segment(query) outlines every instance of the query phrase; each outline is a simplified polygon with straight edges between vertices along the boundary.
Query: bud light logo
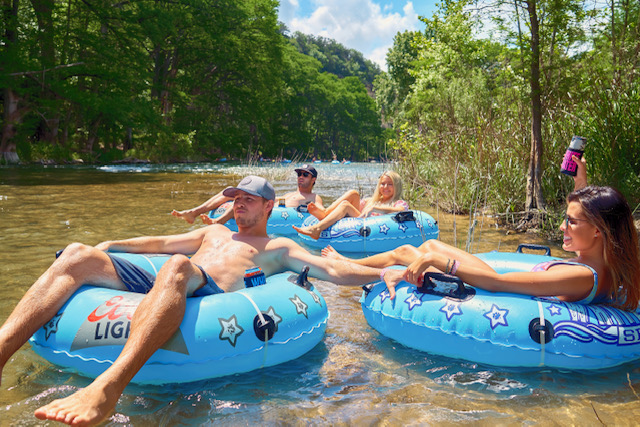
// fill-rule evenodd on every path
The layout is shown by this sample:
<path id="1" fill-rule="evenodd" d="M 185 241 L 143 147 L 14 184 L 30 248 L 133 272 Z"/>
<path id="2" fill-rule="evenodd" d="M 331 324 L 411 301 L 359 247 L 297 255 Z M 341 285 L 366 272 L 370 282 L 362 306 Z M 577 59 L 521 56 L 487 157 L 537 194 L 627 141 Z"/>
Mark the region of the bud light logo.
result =
<path id="1" fill-rule="evenodd" d="M 115 296 L 96 307 L 78 329 L 70 350 L 74 351 L 94 347 L 113 345 L 124 345 L 131 332 L 131 320 L 138 305 L 145 296 L 141 294 L 127 294 Z M 187 354 L 189 353 L 179 328 L 174 335 L 161 349 Z"/>

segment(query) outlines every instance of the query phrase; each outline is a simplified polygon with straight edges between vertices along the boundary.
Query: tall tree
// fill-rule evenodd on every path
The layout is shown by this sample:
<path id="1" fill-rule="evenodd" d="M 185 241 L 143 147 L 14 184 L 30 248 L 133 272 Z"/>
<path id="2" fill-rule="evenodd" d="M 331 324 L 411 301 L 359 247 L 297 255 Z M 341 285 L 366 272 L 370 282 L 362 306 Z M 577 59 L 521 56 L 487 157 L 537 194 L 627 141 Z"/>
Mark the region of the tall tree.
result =
<path id="1" fill-rule="evenodd" d="M 537 11 L 537 0 L 530 0 L 523 2 L 526 4 L 529 17 L 530 39 L 530 76 L 529 80 L 530 86 L 531 120 L 531 147 L 527 178 L 525 209 L 530 210 L 536 208 L 544 209 L 545 203 L 542 188 L 542 166 L 543 152 L 542 129 L 542 110 L 541 93 L 540 70 L 540 24 Z"/>
<path id="2" fill-rule="evenodd" d="M 567 80 L 567 73 L 553 72 L 563 67 L 571 66 L 566 60 L 570 51 L 579 47 L 584 40 L 584 36 L 581 26 L 586 15 L 582 3 L 574 0 L 518 0 L 508 1 L 496 2 L 494 20 L 499 23 L 508 43 L 513 43 L 519 48 L 523 74 L 529 84 L 530 124 L 530 150 L 527 177 L 525 209 L 545 209 L 545 199 L 543 193 L 544 147 L 545 147 L 543 130 L 546 105 L 543 100 L 551 101 L 562 95 L 558 90 L 565 91 L 569 85 L 563 86 L 562 82 Z M 523 23 L 529 31 L 523 31 Z"/>
<path id="3" fill-rule="evenodd" d="M 19 0 L 2 0 L 2 6 L 3 38 L 4 42 L 0 48 L 0 54 L 3 59 L 0 63 L 1 80 L 3 89 L 3 123 L 0 144 L 0 162 L 15 163 L 19 162 L 16 147 L 15 137 L 17 132 L 17 126 L 21 121 L 26 109 L 20 105 L 22 100 L 15 85 L 16 77 L 11 77 L 18 67 L 14 67 L 22 61 L 18 44 Z"/>

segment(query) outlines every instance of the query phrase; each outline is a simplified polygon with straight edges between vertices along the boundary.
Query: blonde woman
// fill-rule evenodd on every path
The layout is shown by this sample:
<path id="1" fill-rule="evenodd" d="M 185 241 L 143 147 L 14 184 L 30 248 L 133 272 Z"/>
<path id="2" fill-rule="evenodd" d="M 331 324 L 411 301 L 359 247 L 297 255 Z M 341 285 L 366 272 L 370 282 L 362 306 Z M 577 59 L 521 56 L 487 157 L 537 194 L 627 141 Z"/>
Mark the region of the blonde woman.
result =
<path id="1" fill-rule="evenodd" d="M 395 171 L 386 171 L 380 177 L 372 197 L 367 199 L 361 199 L 359 193 L 355 190 L 349 190 L 325 209 L 312 203 L 308 204 L 308 212 L 321 221 L 313 225 L 305 227 L 299 227 L 293 226 L 295 230 L 314 239 L 318 239 L 322 231 L 328 228 L 344 217 L 357 217 L 361 218 L 403 211 L 409 209 L 408 203 L 401 199 L 402 193 L 402 182 L 400 177 Z"/>

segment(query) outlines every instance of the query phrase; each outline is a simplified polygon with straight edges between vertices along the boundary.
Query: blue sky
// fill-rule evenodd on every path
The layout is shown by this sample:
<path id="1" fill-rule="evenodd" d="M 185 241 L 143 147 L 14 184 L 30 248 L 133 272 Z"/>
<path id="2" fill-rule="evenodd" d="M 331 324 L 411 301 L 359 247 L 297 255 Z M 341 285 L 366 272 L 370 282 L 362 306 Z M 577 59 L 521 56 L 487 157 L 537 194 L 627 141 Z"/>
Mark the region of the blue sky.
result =
<path id="1" fill-rule="evenodd" d="M 436 8 L 436 0 L 280 0 L 279 20 L 285 23 L 290 30 L 334 39 L 346 47 L 360 51 L 367 58 L 377 63 L 382 69 L 386 70 L 385 58 L 387 51 L 393 44 L 393 38 L 399 32 L 407 30 L 424 30 L 424 24 L 418 20 L 418 16 L 431 17 Z"/>

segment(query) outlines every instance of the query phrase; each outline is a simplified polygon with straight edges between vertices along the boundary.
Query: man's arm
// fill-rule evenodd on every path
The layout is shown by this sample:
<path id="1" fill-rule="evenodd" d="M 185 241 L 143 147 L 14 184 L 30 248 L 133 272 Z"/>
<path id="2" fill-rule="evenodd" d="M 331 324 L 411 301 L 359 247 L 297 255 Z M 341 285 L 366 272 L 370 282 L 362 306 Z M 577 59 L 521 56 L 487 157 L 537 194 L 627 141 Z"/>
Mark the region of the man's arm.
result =
<path id="1" fill-rule="evenodd" d="M 301 271 L 305 265 L 310 266 L 309 275 L 313 277 L 340 285 L 351 286 L 358 286 L 380 280 L 380 275 L 381 269 L 359 265 L 351 262 L 336 259 L 324 258 L 319 256 L 313 255 L 292 240 L 286 238 L 282 238 L 278 240 L 285 241 L 285 250 L 282 257 L 282 266 L 284 270 L 288 269 L 297 272 Z"/>
<path id="2" fill-rule="evenodd" d="M 204 237 L 211 228 L 205 227 L 184 234 L 160 236 L 145 236 L 122 240 L 106 241 L 96 245 L 96 248 L 105 251 L 109 250 L 113 251 L 139 253 L 156 253 L 179 254 L 189 255 L 195 253 L 201 245 Z M 210 227 L 221 227 L 226 230 L 225 227 L 216 225 Z"/>

